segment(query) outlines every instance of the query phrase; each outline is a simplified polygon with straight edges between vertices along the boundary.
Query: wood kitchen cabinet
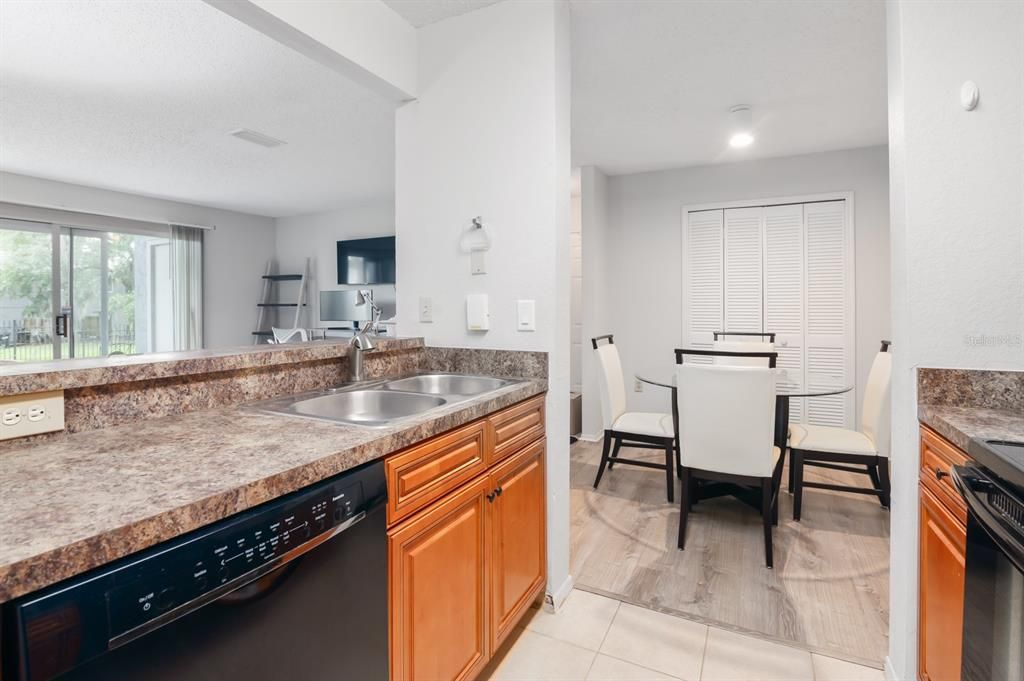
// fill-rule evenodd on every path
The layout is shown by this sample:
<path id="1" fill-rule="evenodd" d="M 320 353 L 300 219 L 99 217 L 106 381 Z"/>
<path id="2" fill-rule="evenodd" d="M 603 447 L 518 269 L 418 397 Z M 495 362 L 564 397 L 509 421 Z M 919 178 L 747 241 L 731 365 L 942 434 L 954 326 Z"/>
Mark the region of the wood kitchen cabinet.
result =
<path id="1" fill-rule="evenodd" d="M 543 587 L 545 578 L 545 485 L 543 460 L 544 442 L 540 439 L 497 467 L 490 476 L 492 489 L 501 491 L 489 508 L 490 546 L 490 650 L 495 651 Z"/>
<path id="2" fill-rule="evenodd" d="M 949 467 L 967 462 L 967 456 L 932 431 L 923 428 L 921 443 L 921 478 L 919 488 L 920 512 L 919 567 L 919 640 L 918 674 L 920 681 L 958 681 L 961 677 L 961 659 L 966 541 L 965 510 L 962 500 L 947 492 Z"/>
<path id="3" fill-rule="evenodd" d="M 389 600 L 391 680 L 396 681 L 472 681 L 542 591 L 546 582 L 544 430 L 530 414 L 543 413 L 543 396 L 538 396 L 493 415 L 400 452 L 385 461 L 389 488 L 389 503 L 395 504 L 389 523 Z M 469 470 L 480 474 L 454 488 L 451 481 L 463 478 Z M 516 450 L 509 452 L 507 442 L 517 442 Z M 480 460 L 494 462 L 481 470 Z M 496 441 L 503 454 L 495 457 Z"/>
<path id="4" fill-rule="evenodd" d="M 488 659 L 486 610 L 487 602 L 487 576 L 486 541 L 488 479 L 482 478 L 467 485 L 424 513 L 399 526 L 389 537 L 389 554 L 391 626 L 391 673 L 393 679 L 472 679 Z"/>

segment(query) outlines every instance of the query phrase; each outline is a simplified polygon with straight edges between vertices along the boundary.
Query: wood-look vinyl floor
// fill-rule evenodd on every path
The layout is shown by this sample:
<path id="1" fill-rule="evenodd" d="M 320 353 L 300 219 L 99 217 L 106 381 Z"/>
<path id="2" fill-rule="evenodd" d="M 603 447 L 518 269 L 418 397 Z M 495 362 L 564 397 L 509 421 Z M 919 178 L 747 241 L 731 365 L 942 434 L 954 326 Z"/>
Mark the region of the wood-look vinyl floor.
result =
<path id="1" fill-rule="evenodd" d="M 757 511 L 732 497 L 701 501 L 689 517 L 685 552 L 677 549 L 679 488 L 677 484 L 675 505 L 666 501 L 664 472 L 621 465 L 605 473 L 598 490 L 592 488 L 602 444 L 580 441 L 571 447 L 572 572 L 577 586 L 657 609 L 673 611 L 868 663 L 881 664 L 888 650 L 889 558 L 889 515 L 873 497 L 810 489 L 805 490 L 801 523 L 792 521 L 792 496 L 782 489 L 779 524 L 774 530 L 774 569 L 765 568 L 761 520 Z M 806 474 L 808 480 L 863 484 L 867 477 L 809 467 Z M 661 454 L 623 448 L 623 457 L 656 459 Z"/>

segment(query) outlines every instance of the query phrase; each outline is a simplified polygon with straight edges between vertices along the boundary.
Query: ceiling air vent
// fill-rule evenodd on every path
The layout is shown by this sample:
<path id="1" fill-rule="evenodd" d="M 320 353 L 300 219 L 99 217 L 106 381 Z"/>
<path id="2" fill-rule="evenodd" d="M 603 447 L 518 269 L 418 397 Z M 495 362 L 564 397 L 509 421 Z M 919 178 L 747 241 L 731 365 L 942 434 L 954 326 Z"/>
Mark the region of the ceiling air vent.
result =
<path id="1" fill-rule="evenodd" d="M 243 128 L 239 128 L 228 133 L 230 135 L 245 141 L 265 147 L 270 148 L 281 146 L 287 143 L 286 142 L 252 130 Z"/>

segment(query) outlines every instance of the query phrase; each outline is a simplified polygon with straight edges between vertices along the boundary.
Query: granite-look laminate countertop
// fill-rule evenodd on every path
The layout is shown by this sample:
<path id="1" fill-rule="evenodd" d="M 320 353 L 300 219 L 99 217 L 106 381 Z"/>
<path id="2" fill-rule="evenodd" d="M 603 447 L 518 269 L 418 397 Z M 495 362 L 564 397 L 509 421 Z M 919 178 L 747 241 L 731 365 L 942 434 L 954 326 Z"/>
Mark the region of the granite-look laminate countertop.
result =
<path id="1" fill-rule="evenodd" d="M 1024 413 L 1006 410 L 972 407 L 964 407 L 922 404 L 918 409 L 919 421 L 937 432 L 966 453 L 970 439 L 976 437 L 1017 441 L 1024 441 Z"/>
<path id="2" fill-rule="evenodd" d="M 0 602 L 34 591 L 281 496 L 423 440 L 545 391 L 546 380 L 527 379 L 392 427 L 371 429 L 259 412 L 239 407 L 199 411 L 74 434 L 60 440 L 27 446 L 4 455 L 0 477 Z"/>

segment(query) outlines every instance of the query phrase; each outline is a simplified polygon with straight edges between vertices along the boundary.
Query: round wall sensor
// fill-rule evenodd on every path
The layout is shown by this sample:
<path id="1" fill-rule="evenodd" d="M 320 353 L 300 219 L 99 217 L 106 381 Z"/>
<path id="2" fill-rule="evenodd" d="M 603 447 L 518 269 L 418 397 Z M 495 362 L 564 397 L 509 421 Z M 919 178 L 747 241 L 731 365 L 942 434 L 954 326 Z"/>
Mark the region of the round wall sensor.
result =
<path id="1" fill-rule="evenodd" d="M 979 90 L 977 85 L 972 81 L 967 81 L 961 86 L 960 96 L 960 100 L 963 107 L 966 111 L 971 111 L 975 109 L 979 100 Z"/>

